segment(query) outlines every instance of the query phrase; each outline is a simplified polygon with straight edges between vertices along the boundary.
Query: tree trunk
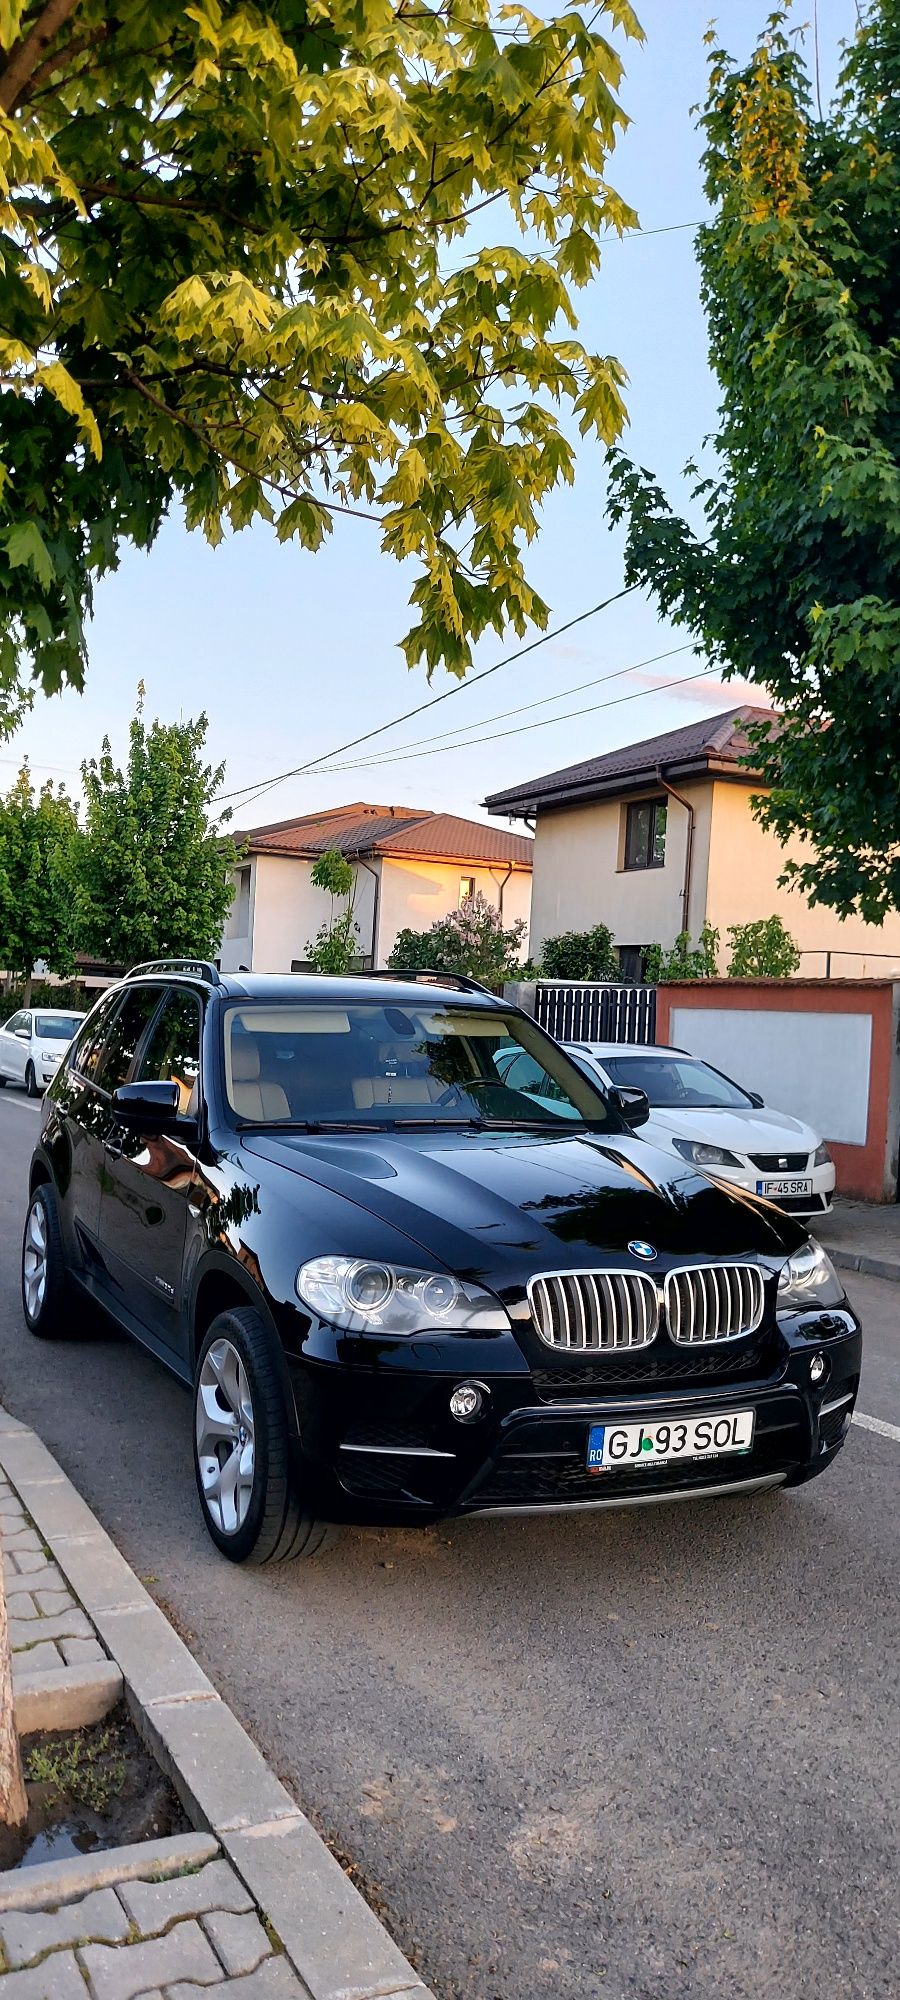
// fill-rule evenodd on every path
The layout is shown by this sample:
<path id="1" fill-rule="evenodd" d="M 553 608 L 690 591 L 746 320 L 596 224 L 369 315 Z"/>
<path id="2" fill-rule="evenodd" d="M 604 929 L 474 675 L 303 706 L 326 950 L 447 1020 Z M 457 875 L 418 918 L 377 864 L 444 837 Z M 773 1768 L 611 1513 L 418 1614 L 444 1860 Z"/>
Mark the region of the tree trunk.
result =
<path id="1" fill-rule="evenodd" d="M 20 1751 L 15 1726 L 12 1685 L 12 1663 L 9 1640 L 5 1585 L 2 1567 L 2 1529 L 0 1529 L 0 1826 L 14 1829 L 24 1826 L 28 1811 Z"/>
<path id="2" fill-rule="evenodd" d="M 25 1009 L 30 1008 L 33 983 L 33 968 L 27 975 L 24 980 L 21 1005 Z"/>

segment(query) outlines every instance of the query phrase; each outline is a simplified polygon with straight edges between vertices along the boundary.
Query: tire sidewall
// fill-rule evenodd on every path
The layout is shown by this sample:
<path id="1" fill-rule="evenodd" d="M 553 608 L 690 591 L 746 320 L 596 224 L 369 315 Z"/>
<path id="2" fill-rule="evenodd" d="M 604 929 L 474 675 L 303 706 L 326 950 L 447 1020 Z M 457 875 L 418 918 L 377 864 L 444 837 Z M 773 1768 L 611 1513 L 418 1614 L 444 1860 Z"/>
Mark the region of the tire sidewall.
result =
<path id="1" fill-rule="evenodd" d="M 51 1184 L 44 1182 L 35 1188 L 29 1200 L 23 1233 L 21 1263 L 21 1298 L 24 1317 L 30 1332 L 39 1338 L 52 1338 L 64 1331 L 63 1316 L 68 1296 L 68 1275 L 66 1270 L 58 1208 L 55 1192 Z M 26 1302 L 24 1278 L 24 1254 L 29 1220 L 35 1207 L 39 1207 L 44 1216 L 47 1264 L 44 1293 L 39 1312 L 35 1318 L 31 1315 Z"/>
<path id="2" fill-rule="evenodd" d="M 259 1545 L 265 1530 L 274 1445 L 277 1460 L 289 1456 L 287 1411 L 281 1393 L 277 1390 L 274 1409 L 271 1386 L 267 1395 L 257 1359 L 257 1341 L 262 1341 L 274 1350 L 274 1343 L 261 1315 L 252 1309 L 237 1308 L 221 1312 L 212 1322 L 199 1349 L 195 1372 L 192 1418 L 192 1447 L 196 1482 L 204 1523 L 216 1547 L 236 1564 L 252 1558 L 265 1559 Z M 228 1340 L 240 1356 L 249 1387 L 253 1414 L 254 1448 L 254 1480 L 245 1522 L 233 1533 L 224 1533 L 216 1524 L 207 1505 L 201 1479 L 196 1436 L 196 1410 L 201 1369 L 209 1348 L 222 1339 Z M 245 1322 L 254 1322 L 254 1338 L 248 1338 Z M 276 1428 L 282 1434 L 273 1439 Z"/>
<path id="3" fill-rule="evenodd" d="M 25 1079 L 25 1085 L 26 1095 L 32 1099 L 36 1098 L 39 1094 L 37 1083 L 36 1073 L 33 1062 L 29 1061 L 26 1068 Z"/>

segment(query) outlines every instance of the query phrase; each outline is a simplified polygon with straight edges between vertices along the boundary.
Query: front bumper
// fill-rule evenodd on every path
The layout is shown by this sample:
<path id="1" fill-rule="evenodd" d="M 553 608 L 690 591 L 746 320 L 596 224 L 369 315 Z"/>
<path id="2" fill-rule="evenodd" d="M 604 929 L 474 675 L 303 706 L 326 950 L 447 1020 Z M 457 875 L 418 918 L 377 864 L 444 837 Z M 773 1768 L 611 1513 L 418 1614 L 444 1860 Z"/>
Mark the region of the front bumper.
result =
<path id="1" fill-rule="evenodd" d="M 453 1373 L 446 1369 L 447 1343 L 430 1358 L 423 1342 L 407 1367 L 344 1365 L 337 1357 L 289 1361 L 297 1407 L 299 1473 L 311 1510 L 329 1519 L 386 1524 L 487 1511 L 525 1511 L 635 1504 L 746 1490 L 776 1483 L 799 1484 L 827 1467 L 846 1438 L 858 1387 L 862 1342 L 856 1317 L 845 1310 L 797 1318 L 723 1351 L 676 1355 L 668 1380 L 659 1354 L 654 1379 L 622 1381 L 600 1363 L 567 1371 L 530 1369 L 520 1353 L 517 1368 L 498 1372 L 469 1355 Z M 748 1453 L 592 1473 L 586 1467 L 587 1432 L 594 1423 L 647 1422 L 752 1408 L 755 1414 L 754 1440 Z M 451 1391 L 463 1381 L 478 1381 L 485 1393 L 483 1413 L 472 1423 L 455 1420 L 448 1409 Z M 810 1360 L 817 1352 L 825 1355 L 826 1375 L 820 1384 L 810 1381 Z"/>
<path id="2" fill-rule="evenodd" d="M 786 1213 L 794 1214 L 803 1219 L 811 1220 L 831 1211 L 836 1182 L 835 1166 L 831 1162 L 798 1174 L 777 1175 L 761 1171 L 751 1160 L 742 1158 L 740 1167 L 697 1168 L 720 1184 L 761 1196 Z M 781 1196 L 768 1192 L 768 1184 L 775 1184 L 782 1179 L 811 1181 L 811 1192 L 802 1196 L 794 1195 Z"/>

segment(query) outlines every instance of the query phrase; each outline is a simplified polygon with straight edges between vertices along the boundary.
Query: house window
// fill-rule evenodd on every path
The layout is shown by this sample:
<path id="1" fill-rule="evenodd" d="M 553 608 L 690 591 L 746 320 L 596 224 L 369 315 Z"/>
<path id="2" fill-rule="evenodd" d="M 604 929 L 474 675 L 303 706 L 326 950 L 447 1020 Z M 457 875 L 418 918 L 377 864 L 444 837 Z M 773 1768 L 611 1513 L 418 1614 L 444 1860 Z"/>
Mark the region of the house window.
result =
<path id="1" fill-rule="evenodd" d="M 664 866 L 667 811 L 667 803 L 664 797 L 629 803 L 626 810 L 624 865 L 625 870 L 645 869 Z"/>
<path id="2" fill-rule="evenodd" d="M 620 978 L 624 983 L 633 984 L 642 983 L 644 958 L 646 948 L 638 945 L 617 945 Z"/>
<path id="3" fill-rule="evenodd" d="M 249 866 L 244 866 L 239 870 L 235 902 L 236 910 L 237 936 L 242 937 L 249 935 L 250 915 L 251 870 Z"/>
<path id="4" fill-rule="evenodd" d="M 246 939 L 250 932 L 251 868 L 248 864 L 236 869 L 234 877 L 234 895 L 226 923 L 224 936 L 228 939 Z"/>
<path id="5" fill-rule="evenodd" d="M 460 876 L 459 889 L 459 902 L 460 906 L 475 895 L 475 875 L 470 875 Z"/>

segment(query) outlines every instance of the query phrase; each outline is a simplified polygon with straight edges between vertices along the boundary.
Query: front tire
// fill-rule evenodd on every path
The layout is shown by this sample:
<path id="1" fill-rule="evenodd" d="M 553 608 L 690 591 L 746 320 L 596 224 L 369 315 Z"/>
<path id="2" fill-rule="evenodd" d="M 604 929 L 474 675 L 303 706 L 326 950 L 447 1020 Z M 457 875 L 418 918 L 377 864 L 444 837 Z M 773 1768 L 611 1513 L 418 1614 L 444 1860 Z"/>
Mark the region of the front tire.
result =
<path id="1" fill-rule="evenodd" d="M 22 1249 L 22 1298 L 24 1315 L 30 1331 L 39 1338 L 54 1339 L 68 1336 L 74 1329 L 72 1288 L 66 1259 L 55 1189 L 48 1183 L 42 1183 L 32 1193 L 26 1218 Z"/>
<path id="2" fill-rule="evenodd" d="M 194 1393 L 194 1459 L 196 1480 L 205 1524 L 216 1547 L 231 1561 L 258 1564 L 314 1555 L 330 1537 L 330 1529 L 303 1511 L 293 1474 L 287 1409 L 272 1336 L 263 1316 L 252 1306 L 231 1308 L 215 1317 L 203 1341 L 197 1362 Z"/>
<path id="3" fill-rule="evenodd" d="M 26 1095 L 31 1099 L 37 1098 L 40 1094 L 33 1062 L 29 1061 L 26 1067 L 25 1078 L 25 1085 Z"/>

